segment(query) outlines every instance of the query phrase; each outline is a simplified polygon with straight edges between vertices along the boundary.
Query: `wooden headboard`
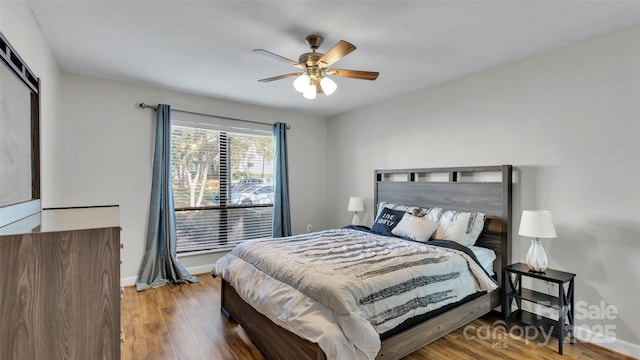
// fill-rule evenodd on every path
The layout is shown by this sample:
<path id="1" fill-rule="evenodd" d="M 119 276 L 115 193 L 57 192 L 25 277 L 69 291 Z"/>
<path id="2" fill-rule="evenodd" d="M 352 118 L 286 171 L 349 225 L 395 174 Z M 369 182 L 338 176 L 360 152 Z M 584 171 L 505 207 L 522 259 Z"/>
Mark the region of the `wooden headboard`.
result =
<path id="1" fill-rule="evenodd" d="M 377 204 L 383 201 L 390 203 L 417 206 L 425 208 L 438 207 L 449 210 L 453 210 L 485 213 L 487 217 L 484 228 L 475 245 L 495 250 L 497 258 L 494 264 L 494 271 L 502 288 L 502 268 L 511 263 L 512 194 L 512 165 L 496 166 L 433 168 L 375 170 L 374 204 L 377 212 Z"/>

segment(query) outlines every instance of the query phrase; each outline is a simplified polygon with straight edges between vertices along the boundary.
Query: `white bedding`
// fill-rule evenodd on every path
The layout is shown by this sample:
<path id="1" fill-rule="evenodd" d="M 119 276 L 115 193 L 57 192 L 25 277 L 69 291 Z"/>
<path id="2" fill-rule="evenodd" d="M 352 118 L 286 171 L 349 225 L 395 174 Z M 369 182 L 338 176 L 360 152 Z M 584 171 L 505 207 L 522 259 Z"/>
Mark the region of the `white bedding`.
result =
<path id="1" fill-rule="evenodd" d="M 497 286 L 477 263 L 463 252 L 400 239 L 345 229 L 339 229 L 278 239 L 246 241 L 214 264 L 213 274 L 224 278 L 246 302 L 275 323 L 309 341 L 318 343 L 329 359 L 374 359 L 380 348 L 379 334 L 395 327 L 407 319 L 458 301 L 478 291 L 493 291 Z"/>

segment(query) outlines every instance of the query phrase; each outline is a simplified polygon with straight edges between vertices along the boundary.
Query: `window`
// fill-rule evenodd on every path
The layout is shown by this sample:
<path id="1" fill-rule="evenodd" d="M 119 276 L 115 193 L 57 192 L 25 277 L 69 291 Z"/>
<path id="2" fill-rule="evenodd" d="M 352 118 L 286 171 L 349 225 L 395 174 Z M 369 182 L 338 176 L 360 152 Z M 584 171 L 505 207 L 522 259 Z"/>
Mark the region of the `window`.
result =
<path id="1" fill-rule="evenodd" d="M 244 240 L 271 236 L 272 231 L 273 185 L 273 170 L 274 142 L 272 126 L 174 111 L 172 115 L 172 180 L 177 232 L 177 252 L 212 251 L 229 250 Z"/>
<path id="2" fill-rule="evenodd" d="M 40 85 L 39 80 L 0 31 L 0 227 L 11 223 L 40 211 L 41 206 L 40 197 L 40 183 L 39 110 L 39 93 Z"/>

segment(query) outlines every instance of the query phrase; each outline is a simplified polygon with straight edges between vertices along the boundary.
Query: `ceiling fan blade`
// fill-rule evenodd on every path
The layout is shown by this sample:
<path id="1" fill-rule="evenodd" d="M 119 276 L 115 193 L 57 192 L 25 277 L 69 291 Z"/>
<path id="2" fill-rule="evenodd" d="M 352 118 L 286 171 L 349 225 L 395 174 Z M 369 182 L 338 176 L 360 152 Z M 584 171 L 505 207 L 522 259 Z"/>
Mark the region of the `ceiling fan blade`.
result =
<path id="1" fill-rule="evenodd" d="M 305 69 L 305 65 L 299 63 L 295 61 L 281 56 L 268 51 L 263 49 L 254 49 L 253 52 L 264 55 L 265 56 L 273 58 L 277 60 L 285 62 L 289 64 L 297 67 L 301 69 Z"/>
<path id="2" fill-rule="evenodd" d="M 320 81 L 316 81 L 315 85 L 316 87 L 316 93 L 321 94 L 319 93 L 323 93 L 323 90 L 321 86 Z"/>
<path id="3" fill-rule="evenodd" d="M 367 80 L 376 80 L 380 72 L 365 71 L 357 70 L 335 69 L 329 69 L 325 71 L 325 73 L 332 76 L 360 79 Z"/>
<path id="4" fill-rule="evenodd" d="M 257 80 L 260 82 L 269 82 L 286 78 L 299 76 L 303 74 L 301 73 L 289 73 L 291 74 L 286 74 L 278 76 L 263 79 Z"/>
<path id="5" fill-rule="evenodd" d="M 343 40 L 341 40 L 337 43 L 326 53 L 318 60 L 318 64 L 322 67 L 327 67 L 331 65 L 344 57 L 356 49 L 356 46 Z"/>

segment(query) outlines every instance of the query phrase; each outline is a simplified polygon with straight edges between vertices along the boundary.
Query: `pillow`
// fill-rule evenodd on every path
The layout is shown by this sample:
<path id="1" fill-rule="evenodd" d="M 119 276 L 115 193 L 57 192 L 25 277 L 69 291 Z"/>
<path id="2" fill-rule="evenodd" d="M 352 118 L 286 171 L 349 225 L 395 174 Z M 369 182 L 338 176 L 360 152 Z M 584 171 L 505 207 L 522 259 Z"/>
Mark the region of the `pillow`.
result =
<path id="1" fill-rule="evenodd" d="M 433 236 L 434 239 L 443 240 L 449 240 L 454 241 L 466 246 L 470 246 L 474 245 L 484 226 L 485 214 L 477 212 L 473 213 L 467 212 L 461 212 L 449 210 L 444 210 L 441 215 L 438 222 L 438 227 Z"/>
<path id="2" fill-rule="evenodd" d="M 469 247 L 476 257 L 481 265 L 487 272 L 490 276 L 495 274 L 493 268 L 493 263 L 496 258 L 496 254 L 493 250 L 486 248 L 475 246 L 471 246 Z"/>
<path id="3" fill-rule="evenodd" d="M 414 212 L 418 212 L 421 210 L 420 207 L 414 206 L 403 205 L 395 204 L 384 202 L 380 202 L 378 205 L 378 212 L 376 213 L 380 214 L 383 209 L 386 208 L 394 210 L 400 210 L 409 213 L 414 214 Z"/>
<path id="4" fill-rule="evenodd" d="M 436 221 L 431 220 L 421 217 L 414 216 L 406 212 L 395 227 L 391 231 L 394 235 L 416 241 L 423 242 L 428 241 L 437 228 L 438 224 Z"/>
<path id="5" fill-rule="evenodd" d="M 388 208 L 384 208 L 379 213 L 372 227 L 371 228 L 371 232 L 381 235 L 388 236 L 394 236 L 392 230 L 396 227 L 403 217 L 407 213 L 401 210 L 393 210 Z"/>
<path id="6" fill-rule="evenodd" d="M 402 205 L 389 203 L 385 202 L 380 202 L 378 205 L 378 214 L 385 208 L 396 210 L 401 210 L 412 215 L 420 217 L 424 217 L 437 223 L 443 209 L 439 208 L 421 208 L 417 206 Z"/>
<path id="7" fill-rule="evenodd" d="M 424 218 L 439 223 L 439 221 L 442 216 L 444 211 L 442 208 L 436 208 L 438 207 L 434 208 L 427 208 L 423 209 L 424 213 Z"/>

